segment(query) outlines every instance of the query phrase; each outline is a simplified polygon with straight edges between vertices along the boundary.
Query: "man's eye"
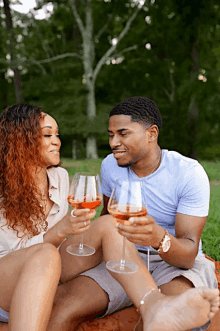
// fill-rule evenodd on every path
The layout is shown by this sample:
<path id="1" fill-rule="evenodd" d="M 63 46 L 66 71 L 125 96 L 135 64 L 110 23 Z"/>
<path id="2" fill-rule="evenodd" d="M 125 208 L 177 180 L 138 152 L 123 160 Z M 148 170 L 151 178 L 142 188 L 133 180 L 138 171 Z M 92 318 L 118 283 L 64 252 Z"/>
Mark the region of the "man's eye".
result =
<path id="1" fill-rule="evenodd" d="M 127 135 L 127 133 L 121 133 L 121 135 L 122 137 Z"/>

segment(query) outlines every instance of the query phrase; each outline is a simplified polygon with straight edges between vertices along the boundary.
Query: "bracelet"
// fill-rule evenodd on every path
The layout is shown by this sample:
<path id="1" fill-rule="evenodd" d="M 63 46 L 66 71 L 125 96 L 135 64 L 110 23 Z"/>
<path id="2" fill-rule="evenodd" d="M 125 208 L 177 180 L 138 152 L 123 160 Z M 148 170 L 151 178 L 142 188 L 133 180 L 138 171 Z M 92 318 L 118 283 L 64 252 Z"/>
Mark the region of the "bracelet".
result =
<path id="1" fill-rule="evenodd" d="M 159 290 L 157 291 L 161 292 L 161 290 L 157 288 L 154 288 L 152 289 L 145 293 L 145 294 L 142 299 L 141 299 L 139 308 L 137 310 L 139 311 L 141 307 L 145 302 L 146 297 L 150 295 L 151 293 L 152 292 L 156 290 Z"/>

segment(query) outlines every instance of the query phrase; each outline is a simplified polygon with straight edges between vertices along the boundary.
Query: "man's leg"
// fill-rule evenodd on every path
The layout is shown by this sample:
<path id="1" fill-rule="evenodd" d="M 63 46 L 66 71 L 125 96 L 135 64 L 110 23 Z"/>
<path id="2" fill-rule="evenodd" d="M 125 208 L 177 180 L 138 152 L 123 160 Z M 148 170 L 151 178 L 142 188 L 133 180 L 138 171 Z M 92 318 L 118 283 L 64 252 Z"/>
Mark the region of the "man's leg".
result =
<path id="1" fill-rule="evenodd" d="M 127 240 L 126 247 L 126 259 L 139 265 L 139 269 L 136 273 L 127 275 L 112 273 L 112 275 L 124 288 L 133 303 L 139 308 L 141 300 L 146 293 L 152 291 L 145 300 L 145 304 L 141 307 L 140 311 L 144 322 L 144 330 L 161 330 L 162 326 L 164 331 L 185 331 L 206 323 L 217 311 L 219 302 L 218 291 L 207 289 L 191 289 L 176 297 L 170 296 L 168 297 L 158 291 L 155 283 L 142 260 L 134 245 Z M 84 236 L 84 242 L 88 243 L 96 249 L 96 254 L 89 257 L 76 257 L 66 253 L 66 247 L 77 240 L 77 235 L 70 238 L 61 246 L 62 272 L 61 281 L 63 284 L 69 282 L 78 274 L 98 264 L 103 252 L 105 262 L 112 260 L 119 260 L 121 256 L 123 242 L 123 238 L 115 229 L 114 224 L 109 216 L 105 216 L 94 221 L 89 230 Z M 59 305 L 59 295 L 56 296 L 58 304 L 55 306 L 56 314 L 52 314 L 51 326 L 54 318 L 58 319 L 60 315 L 60 329 L 53 329 L 54 331 L 63 330 L 61 326 L 73 319 L 77 321 L 81 318 L 88 318 L 96 313 L 103 312 L 106 307 L 106 295 L 97 288 L 98 295 L 102 296 L 102 304 L 98 308 L 95 296 L 91 296 L 89 302 L 85 295 L 89 292 L 83 290 L 80 286 L 76 297 L 75 294 L 77 287 L 72 285 L 71 295 L 64 291 L 63 293 L 62 300 Z M 84 288 L 89 284 L 93 287 L 95 283 L 85 277 L 83 286 Z M 80 297 L 80 302 L 79 309 L 76 310 L 77 301 Z"/>

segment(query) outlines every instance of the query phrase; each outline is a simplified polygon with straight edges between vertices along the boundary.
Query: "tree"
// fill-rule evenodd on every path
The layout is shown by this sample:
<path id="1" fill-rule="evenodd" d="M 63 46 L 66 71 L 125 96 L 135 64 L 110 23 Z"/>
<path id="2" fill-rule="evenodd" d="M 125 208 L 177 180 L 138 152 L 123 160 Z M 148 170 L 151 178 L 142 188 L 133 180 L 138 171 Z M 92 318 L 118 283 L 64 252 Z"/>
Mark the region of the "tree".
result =
<path id="1" fill-rule="evenodd" d="M 8 33 L 8 48 L 11 60 L 12 65 L 12 69 L 14 72 L 14 85 L 16 97 L 17 102 L 22 102 L 23 100 L 20 72 L 16 63 L 16 57 L 15 46 L 16 44 L 15 35 L 12 22 L 12 18 L 10 8 L 10 1 L 8 0 L 3 0 L 4 6 L 4 10 L 6 18 L 6 29 Z"/>
<path id="2" fill-rule="evenodd" d="M 95 35 L 94 32 L 94 18 L 93 7 L 98 8 L 100 17 L 102 15 L 103 7 L 106 15 L 107 2 L 106 4 L 101 4 L 100 1 L 85 0 L 77 3 L 75 0 L 67 0 L 70 7 L 82 39 L 82 46 L 78 53 L 71 52 L 60 54 L 56 56 L 48 58 L 44 60 L 36 60 L 40 64 L 72 56 L 79 59 L 82 61 L 83 72 L 82 73 L 83 81 L 86 87 L 86 97 L 87 103 L 86 108 L 87 120 L 92 127 L 95 122 L 97 113 L 96 108 L 96 98 L 95 93 L 97 77 L 101 69 L 108 59 L 116 50 L 120 42 L 125 36 L 129 30 L 132 23 L 143 6 L 144 0 L 136 1 L 131 0 L 126 4 L 120 5 L 122 4 L 116 1 L 117 8 L 123 7 L 123 9 L 127 7 L 126 13 L 127 17 L 118 34 L 116 43 L 106 47 L 106 44 L 104 54 L 101 54 L 98 59 L 96 55 L 97 41 L 107 29 L 112 19 L 116 17 L 111 13 L 108 18 L 107 23 L 104 24 Z M 87 140 L 86 147 L 87 153 L 87 158 L 97 158 L 98 156 L 95 135 L 92 130 L 87 132 Z M 61 5 L 66 5 L 66 1 L 53 1 L 54 4 Z M 40 7 L 48 1 L 38 1 Z M 128 47 L 127 49 L 122 51 L 122 53 L 133 49 Z M 114 7 L 115 3 L 109 5 Z M 134 5 L 137 1 L 138 5 Z"/>

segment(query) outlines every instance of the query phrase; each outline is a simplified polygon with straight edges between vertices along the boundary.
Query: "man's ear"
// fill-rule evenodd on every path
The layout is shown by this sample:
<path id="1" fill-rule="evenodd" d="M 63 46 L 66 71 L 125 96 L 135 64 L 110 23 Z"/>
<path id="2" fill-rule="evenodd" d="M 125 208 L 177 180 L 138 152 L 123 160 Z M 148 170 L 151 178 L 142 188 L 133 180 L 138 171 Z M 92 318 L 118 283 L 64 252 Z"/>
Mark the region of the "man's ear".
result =
<path id="1" fill-rule="evenodd" d="M 157 126 L 158 125 L 152 125 L 148 130 L 148 138 L 149 142 L 153 142 L 156 141 L 157 143 L 158 138 L 159 130 Z"/>

